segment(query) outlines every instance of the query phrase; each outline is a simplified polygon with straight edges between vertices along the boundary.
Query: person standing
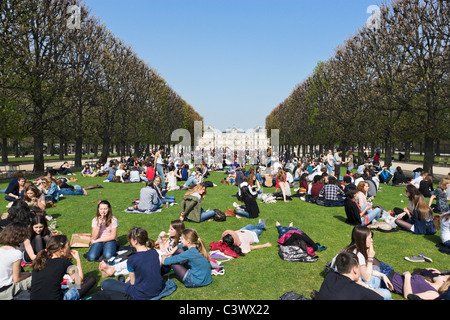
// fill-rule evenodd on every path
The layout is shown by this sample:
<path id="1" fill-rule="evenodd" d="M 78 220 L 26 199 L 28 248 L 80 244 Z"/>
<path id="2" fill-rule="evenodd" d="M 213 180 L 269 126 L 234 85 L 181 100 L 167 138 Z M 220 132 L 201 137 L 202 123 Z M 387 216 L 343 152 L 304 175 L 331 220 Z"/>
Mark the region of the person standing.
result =
<path id="1" fill-rule="evenodd" d="M 166 187 L 165 178 L 164 172 L 162 155 L 164 148 L 163 146 L 160 146 L 158 151 L 155 155 L 154 166 L 155 167 L 158 174 L 161 178 L 161 184 L 164 189 Z"/>

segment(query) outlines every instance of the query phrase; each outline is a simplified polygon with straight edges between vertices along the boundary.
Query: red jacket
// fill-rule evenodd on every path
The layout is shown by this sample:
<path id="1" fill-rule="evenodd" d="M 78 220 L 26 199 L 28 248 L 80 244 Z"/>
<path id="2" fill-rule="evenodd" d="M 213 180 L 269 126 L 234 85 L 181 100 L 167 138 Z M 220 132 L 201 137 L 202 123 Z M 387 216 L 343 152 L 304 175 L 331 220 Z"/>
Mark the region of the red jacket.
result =
<path id="1" fill-rule="evenodd" d="M 226 244 L 221 241 L 219 242 L 216 241 L 209 244 L 209 247 L 210 245 L 212 251 L 217 250 L 221 251 L 222 252 L 226 255 L 235 258 L 239 257 L 239 255 L 234 251 Z"/>

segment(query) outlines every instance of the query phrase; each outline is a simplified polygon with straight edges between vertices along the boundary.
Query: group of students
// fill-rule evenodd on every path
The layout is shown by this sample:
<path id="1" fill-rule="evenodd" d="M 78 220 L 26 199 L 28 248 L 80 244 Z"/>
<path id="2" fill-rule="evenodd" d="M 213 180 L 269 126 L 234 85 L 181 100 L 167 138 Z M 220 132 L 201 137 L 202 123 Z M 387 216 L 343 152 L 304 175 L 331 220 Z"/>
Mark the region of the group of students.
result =
<path id="1" fill-rule="evenodd" d="M 180 281 L 188 288 L 207 286 L 212 282 L 211 271 L 214 267 L 206 246 L 194 228 L 185 228 L 185 222 L 202 222 L 212 218 L 215 210 L 203 210 L 202 204 L 207 192 L 207 186 L 203 183 L 195 183 L 185 194 L 181 202 L 179 219 L 171 222 L 168 234 L 161 232 L 156 242 L 150 239 L 147 230 L 136 226 L 127 232 L 127 240 L 135 252 L 124 262 L 110 266 L 106 261 L 117 253 L 119 220 L 112 214 L 111 204 L 107 200 L 99 201 L 96 214 L 92 221 L 91 245 L 84 257 L 89 261 L 100 261 L 99 269 L 103 277 L 128 273 L 128 280 L 124 282 L 113 279 L 105 279 L 101 285 L 103 291 L 96 294 L 96 298 L 113 293 L 116 299 L 158 299 L 166 286 L 163 275 L 172 269 Z M 63 235 L 51 235 L 47 226 L 47 220 L 40 214 L 31 210 L 27 202 L 16 199 L 8 211 L 9 215 L 0 237 L 0 299 L 12 299 L 22 291 L 30 290 L 30 299 L 69 300 L 81 299 L 95 284 L 96 280 L 92 277 L 84 278 L 79 252 L 70 249 L 67 237 Z M 315 299 L 347 299 L 380 298 L 389 299 L 389 290 L 411 298 L 436 299 L 448 291 L 448 277 L 443 276 L 443 272 L 429 271 L 434 274 L 432 281 L 405 274 L 394 273 L 392 268 L 375 259 L 372 242 L 373 233 L 366 230 L 367 222 L 380 217 L 380 212 L 367 201 L 368 184 L 361 180 L 356 187 L 345 185 L 345 199 L 355 203 L 359 214 L 352 237 L 352 244 L 334 259 L 337 272 L 329 273 Z M 266 228 L 265 221 L 261 220 L 255 225 L 249 225 L 237 231 L 225 230 L 220 241 L 240 256 L 252 250 L 271 246 L 269 242 L 263 245 L 253 245 L 259 242 L 259 237 Z M 237 198 L 245 205 L 235 205 L 237 214 L 255 219 L 260 215 L 255 196 L 262 190 L 259 178 L 251 168 L 250 174 L 244 176 L 238 186 Z M 412 217 L 420 216 L 423 204 L 423 195 L 417 195 L 411 185 L 407 185 L 407 194 L 412 211 L 410 216 L 405 208 L 397 217 L 400 226 L 418 234 L 421 226 L 412 223 L 412 228 L 406 224 L 411 222 Z M 450 247 L 449 215 L 442 215 L 443 243 Z M 163 180 L 158 174 L 153 181 L 147 181 L 143 190 L 150 188 L 152 194 Z M 142 189 L 139 204 L 153 206 L 159 204 L 147 201 Z M 33 272 L 23 272 L 21 266 L 23 262 L 31 263 Z M 342 190 L 327 172 L 322 178 Z M 437 189 L 444 190 L 449 186 L 450 180 L 443 180 Z M 61 279 L 69 277 L 68 286 L 61 286 Z M 379 289 L 374 295 L 368 287 Z M 77 262 L 74 267 L 69 257 Z M 409 217 L 403 220 L 403 212 Z M 359 286 L 357 291 L 353 288 L 355 284 Z M 365 234 L 365 240 L 358 239 Z M 322 191 L 325 195 L 331 191 Z M 417 286 L 422 289 L 413 289 Z M 279 182 L 284 182 L 282 177 Z"/>
<path id="2" fill-rule="evenodd" d="M 400 295 L 409 300 L 450 300 L 450 270 L 439 270 L 432 268 L 418 270 L 412 273 L 408 272 L 399 273 L 391 266 L 376 258 L 373 241 L 373 232 L 365 226 L 355 226 L 352 232 L 350 244 L 344 248 L 334 258 L 330 265 L 324 280 L 319 290 L 315 295 L 315 300 L 392 300 L 392 292 Z"/>

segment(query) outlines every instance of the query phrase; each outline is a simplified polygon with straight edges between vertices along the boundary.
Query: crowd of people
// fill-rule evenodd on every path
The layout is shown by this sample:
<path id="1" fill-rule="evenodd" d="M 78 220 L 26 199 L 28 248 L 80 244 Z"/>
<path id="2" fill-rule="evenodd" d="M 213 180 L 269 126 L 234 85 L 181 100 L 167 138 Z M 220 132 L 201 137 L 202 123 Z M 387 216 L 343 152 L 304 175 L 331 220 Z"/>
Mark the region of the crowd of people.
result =
<path id="1" fill-rule="evenodd" d="M 407 179 L 401 169 L 382 167 L 378 161 L 366 162 L 358 166 L 351 150 L 343 160 L 340 149 L 317 158 L 299 158 L 289 154 L 283 154 L 264 165 L 240 163 L 235 159 L 218 164 L 209 164 L 205 161 L 195 164 L 182 162 L 181 158 L 165 155 L 165 149 L 161 147 L 149 156 L 124 158 L 96 164 L 94 169 L 86 163 L 80 174 L 84 177 L 104 177 L 104 183 L 144 183 L 132 208 L 138 212 L 153 212 L 165 205 L 179 205 L 169 191 L 186 190 L 179 204 L 180 217 L 170 222 L 169 233 L 161 232 L 156 241 L 150 239 L 147 230 L 141 227 L 134 227 L 127 232 L 127 240 L 131 247 L 132 254 L 120 263 L 110 264 L 109 260 L 116 256 L 118 249 L 118 219 L 113 215 L 111 204 L 106 200 L 98 201 L 96 216 L 92 218 L 90 248 L 82 258 L 76 250 L 70 250 L 69 240 L 47 224 L 54 219 L 45 212 L 47 208 L 57 205 L 61 196 L 86 195 L 88 189 L 103 188 L 100 184 L 83 187 L 76 185 L 76 175 L 66 163 L 56 172 L 50 172 L 30 182 L 19 172 L 14 175 L 4 193 L 10 207 L 0 222 L 0 299 L 12 299 L 25 292 L 29 292 L 29 299 L 74 300 L 82 298 L 97 283 L 94 277 L 84 277 L 80 259 L 99 262 L 99 271 L 103 277 L 126 275 L 128 280 L 105 279 L 101 284 L 102 291 L 93 296 L 98 300 L 110 296 L 119 299 L 146 300 L 160 298 L 168 286 L 163 276 L 171 270 L 186 288 L 208 286 L 212 281 L 212 273 L 220 267 L 210 256 L 208 247 L 194 228 L 187 228 L 186 223 L 201 223 L 215 218 L 217 210 L 206 210 L 201 206 L 209 188 L 214 186 L 207 178 L 212 170 L 220 170 L 225 176 L 222 182 L 236 187 L 236 199 L 243 204 L 233 203 L 233 215 L 250 219 L 259 218 L 258 224 L 249 224 L 239 230 L 225 230 L 219 241 L 210 244 L 210 249 L 217 249 L 234 257 L 243 256 L 252 250 L 271 246 L 270 242 L 259 245 L 261 235 L 266 228 L 265 220 L 260 218 L 258 202 L 266 194 L 273 194 L 279 201 L 287 202 L 296 197 L 312 205 L 327 207 L 341 207 L 347 218 L 346 223 L 353 225 L 352 242 L 337 255 L 315 299 L 391 299 L 391 292 L 401 294 L 407 299 L 448 299 L 449 274 L 444 270 L 425 270 L 422 274 L 396 273 L 393 268 L 376 259 L 370 226 L 388 214 L 397 228 L 416 234 L 435 234 L 434 214 L 439 214 L 442 246 L 450 249 L 450 214 L 448 205 L 450 184 L 450 175 L 445 176 L 434 190 L 431 175 L 419 170 L 415 179 Z M 374 204 L 377 193 L 383 184 L 404 186 L 409 205 L 404 208 L 383 208 Z M 301 230 L 291 225 L 286 229 L 277 222 L 276 228 L 304 234 Z M 23 266 L 29 264 L 32 272 L 24 272 Z M 317 250 L 317 244 L 307 239 L 313 247 Z"/>

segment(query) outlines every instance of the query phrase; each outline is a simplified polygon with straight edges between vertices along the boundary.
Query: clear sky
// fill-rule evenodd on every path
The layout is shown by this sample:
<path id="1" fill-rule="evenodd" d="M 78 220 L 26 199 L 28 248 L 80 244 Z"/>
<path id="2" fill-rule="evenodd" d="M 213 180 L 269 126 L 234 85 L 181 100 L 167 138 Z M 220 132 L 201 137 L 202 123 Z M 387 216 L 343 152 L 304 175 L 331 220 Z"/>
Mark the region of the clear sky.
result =
<path id="1" fill-rule="evenodd" d="M 190 104 L 204 117 L 204 126 L 211 125 L 222 130 L 235 126 L 245 130 L 259 125 L 265 127 L 265 117 L 291 93 L 295 86 L 307 78 L 319 61 L 324 61 L 333 56 L 334 50 L 366 23 L 370 15 L 367 11 L 369 6 L 379 4 L 379 0 L 85 0 L 86 5 L 115 35 L 134 48 L 137 55 L 160 73 L 174 91 Z"/>

